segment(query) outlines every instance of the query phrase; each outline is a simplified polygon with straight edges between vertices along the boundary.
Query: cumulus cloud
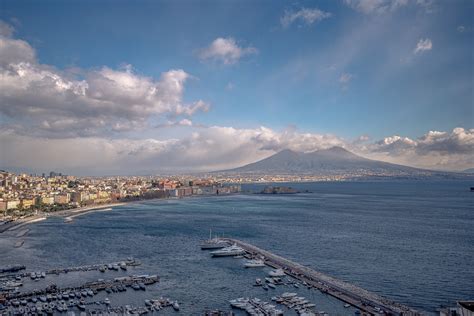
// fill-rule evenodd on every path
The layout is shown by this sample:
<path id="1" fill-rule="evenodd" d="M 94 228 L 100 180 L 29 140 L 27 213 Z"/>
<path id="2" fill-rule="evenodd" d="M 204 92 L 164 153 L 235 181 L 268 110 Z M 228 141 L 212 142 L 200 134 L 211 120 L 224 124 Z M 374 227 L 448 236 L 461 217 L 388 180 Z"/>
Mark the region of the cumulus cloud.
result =
<path id="1" fill-rule="evenodd" d="M 397 135 L 384 138 L 384 139 L 375 143 L 370 149 L 373 151 L 387 152 L 393 154 L 403 154 L 407 151 L 414 151 L 421 155 L 428 155 L 434 153 L 442 155 L 461 154 L 474 154 L 474 129 L 466 129 L 458 127 L 454 129 L 450 132 L 430 131 L 422 136 L 414 140 L 407 137 L 401 137 Z"/>
<path id="2" fill-rule="evenodd" d="M 164 72 L 158 80 L 137 74 L 129 64 L 117 70 L 106 67 L 90 70 L 79 70 L 78 74 L 65 71 L 38 62 L 35 51 L 27 42 L 11 37 L 12 32 L 4 32 L 0 38 L 0 113 L 9 118 L 11 127 L 19 126 L 23 132 L 35 132 L 52 137 L 69 137 L 73 135 L 88 136 L 101 133 L 125 131 L 140 128 L 146 126 L 150 118 L 162 116 L 190 116 L 199 111 L 208 111 L 209 105 L 201 100 L 188 103 L 183 101 L 185 83 L 192 77 L 182 69 L 175 69 Z"/>
<path id="3" fill-rule="evenodd" d="M 462 170 L 474 166 L 474 129 L 466 129 L 458 127 L 449 132 L 431 131 L 415 139 L 396 135 L 388 137 L 374 143 L 358 147 L 361 152 L 373 158 L 425 168 L 429 168 L 449 170 Z"/>
<path id="4" fill-rule="evenodd" d="M 286 10 L 284 14 L 280 20 L 281 25 L 285 28 L 289 27 L 293 23 L 299 22 L 306 25 L 311 25 L 324 19 L 331 17 L 331 13 L 323 11 L 317 8 L 303 8 L 297 11 Z"/>
<path id="5" fill-rule="evenodd" d="M 419 54 L 432 49 L 432 41 L 428 38 L 424 39 L 420 39 L 417 44 L 414 50 L 414 54 Z"/>
<path id="6" fill-rule="evenodd" d="M 241 58 L 248 55 L 257 54 L 258 50 L 254 47 L 250 46 L 247 47 L 239 46 L 235 39 L 231 37 L 226 38 L 218 38 L 213 41 L 209 46 L 203 49 L 199 52 L 199 56 L 201 60 L 213 60 L 228 65 L 234 64 L 238 62 Z"/>

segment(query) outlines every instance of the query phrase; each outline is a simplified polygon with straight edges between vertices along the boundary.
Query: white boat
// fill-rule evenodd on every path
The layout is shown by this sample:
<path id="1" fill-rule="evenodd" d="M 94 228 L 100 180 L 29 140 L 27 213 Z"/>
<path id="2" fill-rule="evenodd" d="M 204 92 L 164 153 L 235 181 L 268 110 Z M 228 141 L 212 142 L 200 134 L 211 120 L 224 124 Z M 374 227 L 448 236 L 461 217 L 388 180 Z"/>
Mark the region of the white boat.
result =
<path id="1" fill-rule="evenodd" d="M 180 307 L 177 301 L 174 301 L 172 305 L 172 306 L 175 311 L 179 311 Z"/>
<path id="2" fill-rule="evenodd" d="M 265 265 L 264 261 L 259 259 L 252 259 L 254 260 L 249 260 L 244 263 L 245 268 L 251 268 L 260 267 L 264 267 Z"/>
<path id="3" fill-rule="evenodd" d="M 276 269 L 274 270 L 273 270 L 269 272 L 269 276 L 276 277 L 278 277 L 285 276 L 285 272 L 281 269 Z"/>
<path id="4" fill-rule="evenodd" d="M 280 297 L 285 298 L 289 298 L 297 296 L 297 293 L 290 292 L 286 292 L 280 295 L 282 296 Z"/>
<path id="5" fill-rule="evenodd" d="M 245 251 L 240 247 L 234 244 L 234 245 L 221 249 L 214 251 L 211 252 L 211 255 L 214 257 L 235 256 L 240 255 L 245 253 Z"/>
<path id="6" fill-rule="evenodd" d="M 212 238 L 212 230 L 210 230 L 209 239 L 204 241 L 200 244 L 201 249 L 204 250 L 221 249 L 229 246 L 229 243 L 218 238 Z"/>

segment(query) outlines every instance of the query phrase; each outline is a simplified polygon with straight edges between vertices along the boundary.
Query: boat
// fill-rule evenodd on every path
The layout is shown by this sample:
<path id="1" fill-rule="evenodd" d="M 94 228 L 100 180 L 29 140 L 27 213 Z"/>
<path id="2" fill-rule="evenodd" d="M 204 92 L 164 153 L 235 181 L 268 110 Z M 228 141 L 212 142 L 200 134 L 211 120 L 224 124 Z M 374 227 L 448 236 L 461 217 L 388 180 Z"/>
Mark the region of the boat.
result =
<path id="1" fill-rule="evenodd" d="M 234 244 L 235 245 L 230 246 L 214 251 L 211 252 L 211 254 L 214 258 L 215 257 L 234 256 L 244 254 L 245 252 L 242 248 Z"/>
<path id="2" fill-rule="evenodd" d="M 179 311 L 180 307 L 177 301 L 174 301 L 172 305 L 172 306 L 175 311 Z"/>
<path id="3" fill-rule="evenodd" d="M 212 238 L 212 230 L 210 230 L 209 239 L 202 242 L 201 242 L 200 246 L 202 250 L 220 249 L 223 248 L 228 247 L 229 245 L 227 242 L 222 240 L 218 238 Z"/>
<path id="4" fill-rule="evenodd" d="M 281 297 L 284 298 L 289 298 L 297 296 L 297 293 L 289 292 L 283 292 L 285 293 L 281 294 Z"/>
<path id="5" fill-rule="evenodd" d="M 110 303 L 109 297 L 108 299 L 107 296 L 104 300 L 104 304 L 107 305 L 111 304 Z"/>
<path id="6" fill-rule="evenodd" d="M 346 308 L 348 308 L 352 305 L 348 304 L 345 304 L 344 307 Z"/>
<path id="7" fill-rule="evenodd" d="M 266 285 L 270 288 L 275 289 L 276 288 L 275 284 L 271 283 L 269 283 Z"/>
<path id="8" fill-rule="evenodd" d="M 6 287 L 13 288 L 19 287 L 23 285 L 23 283 L 21 282 L 11 281 L 7 281 L 5 284 Z"/>
<path id="9" fill-rule="evenodd" d="M 285 272 L 281 269 L 277 269 L 273 270 L 268 273 L 270 275 L 268 276 L 277 277 L 285 276 Z"/>
<path id="10" fill-rule="evenodd" d="M 244 263 L 244 267 L 247 268 L 264 267 L 265 265 L 264 261 L 260 259 L 252 259 L 254 260 L 249 260 Z"/>

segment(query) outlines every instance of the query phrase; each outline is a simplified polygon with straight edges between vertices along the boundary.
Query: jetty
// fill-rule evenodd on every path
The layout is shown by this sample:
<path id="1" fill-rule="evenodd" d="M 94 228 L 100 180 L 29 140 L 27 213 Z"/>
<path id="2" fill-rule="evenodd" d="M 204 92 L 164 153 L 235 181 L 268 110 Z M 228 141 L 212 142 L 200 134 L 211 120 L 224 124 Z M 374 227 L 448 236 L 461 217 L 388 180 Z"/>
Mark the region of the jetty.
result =
<path id="1" fill-rule="evenodd" d="M 122 270 L 126 270 L 126 267 L 132 267 L 141 265 L 141 263 L 138 259 L 132 258 L 127 258 L 126 260 L 116 261 L 118 262 L 94 264 L 78 266 L 63 268 L 56 268 L 44 271 L 45 276 L 48 275 L 57 275 L 65 273 L 74 272 L 78 272 L 97 271 L 105 272 L 109 270 L 114 271 Z M 14 273 L 26 269 L 26 266 L 13 266 L 15 267 L 0 268 L 0 273 L 6 273 L 1 275 L 0 276 L 0 285 L 2 280 L 5 279 L 26 278 L 30 278 L 32 272 L 26 272 Z M 36 274 L 40 274 L 40 272 L 35 272 Z M 0 286 L 0 292 L 2 291 Z"/>
<path id="2" fill-rule="evenodd" d="M 370 315 L 378 315 L 382 313 L 389 315 L 420 316 L 421 312 L 404 305 L 380 296 L 367 290 L 312 269 L 252 245 L 236 239 L 228 238 L 219 238 L 219 240 L 226 242 L 230 244 L 235 244 L 245 250 L 247 256 L 264 258 L 265 264 L 276 269 L 282 269 L 287 275 L 306 283 L 306 284 L 357 308 L 362 311 Z"/>
<path id="3" fill-rule="evenodd" d="M 96 291 L 100 291 L 120 285 L 126 287 L 130 287 L 135 284 L 140 283 L 147 285 L 151 285 L 159 282 L 159 277 L 156 275 L 144 275 L 140 276 L 129 276 L 121 277 L 109 280 L 101 280 L 84 283 L 82 286 L 59 288 L 55 285 L 51 285 L 46 288 L 29 292 L 12 292 L 0 294 L 0 301 L 6 302 L 14 300 L 18 300 L 50 294 L 55 294 L 68 292 L 76 292 L 84 289 L 88 289 Z"/>

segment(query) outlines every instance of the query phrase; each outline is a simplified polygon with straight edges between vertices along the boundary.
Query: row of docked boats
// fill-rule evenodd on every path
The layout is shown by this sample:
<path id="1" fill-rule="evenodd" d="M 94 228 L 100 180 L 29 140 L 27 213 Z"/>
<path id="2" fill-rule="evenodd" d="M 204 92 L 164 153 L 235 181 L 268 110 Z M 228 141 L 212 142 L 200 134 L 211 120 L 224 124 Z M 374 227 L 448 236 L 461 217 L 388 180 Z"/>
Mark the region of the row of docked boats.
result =
<path id="1" fill-rule="evenodd" d="M 179 311 L 180 310 L 180 306 L 178 302 L 179 301 L 173 301 L 167 298 L 160 297 L 159 299 L 155 299 L 149 300 L 150 299 L 145 300 L 145 306 L 151 311 L 158 311 L 164 308 L 168 307 L 172 307 L 175 311 Z"/>
<path id="2" fill-rule="evenodd" d="M 41 278 L 45 278 L 46 277 L 46 273 L 44 272 L 32 272 L 30 273 L 30 277 L 32 280 L 36 280 Z"/>
<path id="3" fill-rule="evenodd" d="M 300 296 L 296 293 L 286 292 L 278 296 L 272 297 L 272 301 L 274 301 L 279 304 L 283 305 L 293 310 L 297 313 L 302 316 L 314 316 L 318 314 L 313 310 L 316 305 L 307 300 L 305 297 Z"/>
<path id="4" fill-rule="evenodd" d="M 257 298 L 238 298 L 233 300 L 229 301 L 232 307 L 246 311 L 248 315 L 255 316 L 274 316 L 283 315 L 283 311 L 279 309 L 274 305 L 263 301 Z"/>

